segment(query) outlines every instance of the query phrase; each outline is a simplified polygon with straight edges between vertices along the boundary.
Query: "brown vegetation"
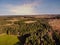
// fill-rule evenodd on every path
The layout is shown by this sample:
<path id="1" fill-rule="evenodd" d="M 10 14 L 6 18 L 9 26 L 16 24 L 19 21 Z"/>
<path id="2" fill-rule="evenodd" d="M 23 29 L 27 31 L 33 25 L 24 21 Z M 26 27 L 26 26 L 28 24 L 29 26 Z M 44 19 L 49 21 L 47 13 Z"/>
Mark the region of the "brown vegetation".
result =
<path id="1" fill-rule="evenodd" d="M 50 27 L 51 25 L 53 29 L 56 30 L 60 31 L 60 19 L 50 19 L 49 23 L 50 25 Z"/>

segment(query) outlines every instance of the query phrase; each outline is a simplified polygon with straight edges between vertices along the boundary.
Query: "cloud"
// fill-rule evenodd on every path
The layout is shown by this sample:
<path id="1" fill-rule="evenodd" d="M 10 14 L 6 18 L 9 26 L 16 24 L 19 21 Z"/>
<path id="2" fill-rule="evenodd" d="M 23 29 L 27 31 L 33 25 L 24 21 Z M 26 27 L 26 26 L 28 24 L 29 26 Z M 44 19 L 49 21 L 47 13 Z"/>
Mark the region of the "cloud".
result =
<path id="1" fill-rule="evenodd" d="M 5 15 L 33 15 L 38 14 L 37 10 L 36 10 L 38 6 L 42 3 L 41 0 L 30 0 L 30 3 L 29 0 L 24 1 L 26 2 L 22 1 L 21 0 L 22 3 L 20 5 L 19 1 L 20 2 L 19 0 L 18 4 L 12 3 L 8 3 L 7 5 L 7 3 L 2 5 L 1 7 L 2 7 L 0 11 L 0 14 Z M 3 7 L 4 7 L 4 8 L 3 9 Z"/>
<path id="2" fill-rule="evenodd" d="M 10 13 L 20 15 L 29 15 L 34 14 L 32 15 L 37 14 L 35 12 L 35 8 L 33 8 L 39 4 L 35 2 L 33 3 L 26 4 L 20 5 L 15 5 L 17 6 L 9 4 L 6 6 L 6 7 Z"/>

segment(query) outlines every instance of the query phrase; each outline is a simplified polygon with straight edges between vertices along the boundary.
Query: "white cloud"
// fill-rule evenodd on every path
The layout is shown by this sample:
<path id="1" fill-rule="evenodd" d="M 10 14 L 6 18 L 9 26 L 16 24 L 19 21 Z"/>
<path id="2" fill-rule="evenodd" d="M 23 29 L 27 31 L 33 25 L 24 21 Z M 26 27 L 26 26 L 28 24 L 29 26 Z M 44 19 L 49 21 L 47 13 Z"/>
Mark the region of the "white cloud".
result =
<path id="1" fill-rule="evenodd" d="M 34 3 L 21 5 L 15 5 L 17 6 L 11 5 L 7 5 L 6 8 L 8 8 L 9 12 L 13 13 L 11 14 L 23 15 L 29 15 L 34 14 L 32 15 L 36 14 L 35 11 L 34 7 L 37 6 L 38 3 L 35 3 L 34 1 Z"/>
<path id="2" fill-rule="evenodd" d="M 38 14 L 38 10 L 37 12 L 36 8 L 37 10 L 36 6 L 39 6 L 41 2 L 41 0 L 36 0 L 32 2 L 27 1 L 27 3 L 23 3 L 19 5 L 20 4 L 16 5 L 18 4 L 14 5 L 16 4 L 5 4 L 1 6 L 5 7 L 0 10 L 0 15 L 33 15 Z M 28 2 L 29 2 L 29 3 L 28 4 Z"/>

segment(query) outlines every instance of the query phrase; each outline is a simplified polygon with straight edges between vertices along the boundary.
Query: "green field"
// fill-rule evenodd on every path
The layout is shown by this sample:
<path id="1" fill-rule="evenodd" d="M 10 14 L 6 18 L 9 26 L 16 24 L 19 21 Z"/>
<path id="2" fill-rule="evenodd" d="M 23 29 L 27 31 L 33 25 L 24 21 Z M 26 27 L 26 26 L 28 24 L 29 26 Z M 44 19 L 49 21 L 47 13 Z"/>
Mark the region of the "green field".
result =
<path id="1" fill-rule="evenodd" d="M 13 45 L 17 43 L 18 41 L 17 36 L 12 35 L 0 34 L 0 45 Z"/>

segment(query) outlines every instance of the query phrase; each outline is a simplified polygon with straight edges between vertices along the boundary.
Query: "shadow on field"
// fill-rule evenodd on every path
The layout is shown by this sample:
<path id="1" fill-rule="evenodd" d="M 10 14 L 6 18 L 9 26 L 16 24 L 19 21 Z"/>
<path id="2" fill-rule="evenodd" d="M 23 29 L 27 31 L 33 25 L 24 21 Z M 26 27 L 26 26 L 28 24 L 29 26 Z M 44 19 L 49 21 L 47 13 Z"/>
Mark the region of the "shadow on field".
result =
<path id="1" fill-rule="evenodd" d="M 30 34 L 24 34 L 26 35 L 18 36 L 19 42 L 18 42 L 14 45 L 24 45 L 24 44 L 26 40 L 26 38 L 30 36 Z"/>

